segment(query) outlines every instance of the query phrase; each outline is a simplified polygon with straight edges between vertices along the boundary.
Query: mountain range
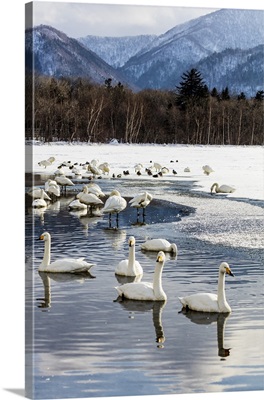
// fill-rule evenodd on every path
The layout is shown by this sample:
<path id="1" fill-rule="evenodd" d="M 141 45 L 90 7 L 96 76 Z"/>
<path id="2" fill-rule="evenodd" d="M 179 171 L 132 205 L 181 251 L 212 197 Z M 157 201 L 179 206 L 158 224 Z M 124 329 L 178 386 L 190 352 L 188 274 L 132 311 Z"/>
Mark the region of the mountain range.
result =
<path id="1" fill-rule="evenodd" d="M 95 82 L 103 84 L 106 79 L 111 78 L 113 83 L 121 82 L 135 91 L 147 88 L 156 89 L 173 89 L 179 84 L 182 74 L 192 68 L 199 69 L 209 89 L 215 87 L 220 91 L 228 85 L 230 93 L 238 93 L 243 92 L 248 96 L 254 96 L 258 90 L 263 90 L 264 84 L 264 12 L 256 10 L 239 10 L 223 9 L 206 15 L 176 26 L 162 35 L 142 35 L 118 38 L 87 36 L 76 39 L 69 38 L 63 33 L 51 27 L 41 25 L 26 31 L 26 67 L 30 68 L 32 57 L 34 58 L 34 68 L 38 73 L 50 76 L 79 76 L 88 78 Z"/>

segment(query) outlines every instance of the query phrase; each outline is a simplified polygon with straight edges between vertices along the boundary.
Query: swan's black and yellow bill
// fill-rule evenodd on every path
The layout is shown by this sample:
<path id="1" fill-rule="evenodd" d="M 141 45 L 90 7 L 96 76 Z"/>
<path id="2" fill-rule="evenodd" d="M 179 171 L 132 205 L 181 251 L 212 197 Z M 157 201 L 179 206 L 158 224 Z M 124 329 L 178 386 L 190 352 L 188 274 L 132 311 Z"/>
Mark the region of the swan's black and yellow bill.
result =
<path id="1" fill-rule="evenodd" d="M 159 262 L 163 262 L 164 258 L 162 254 L 160 254 L 157 256 L 157 260 L 155 261 Z"/>
<path id="2" fill-rule="evenodd" d="M 38 239 L 39 240 L 44 240 L 44 235 L 40 235 Z"/>
<path id="3" fill-rule="evenodd" d="M 229 267 L 226 267 L 226 273 L 229 275 L 234 277 L 234 275 Z"/>

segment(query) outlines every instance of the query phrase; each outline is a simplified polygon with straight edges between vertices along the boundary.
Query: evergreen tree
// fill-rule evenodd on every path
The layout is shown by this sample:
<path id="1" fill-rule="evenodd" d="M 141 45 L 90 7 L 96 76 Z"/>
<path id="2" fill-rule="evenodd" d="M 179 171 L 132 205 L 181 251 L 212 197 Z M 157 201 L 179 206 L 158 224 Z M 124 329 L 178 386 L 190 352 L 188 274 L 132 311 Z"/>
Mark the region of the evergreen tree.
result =
<path id="1" fill-rule="evenodd" d="M 208 97 L 209 93 L 208 88 L 205 84 L 202 77 L 201 78 L 201 73 L 197 70 L 193 68 L 189 71 L 183 74 L 181 78 L 182 78 L 180 85 L 176 87 L 176 103 L 181 109 L 185 110 L 188 108 L 192 108 L 197 105 L 200 105 L 203 100 Z"/>
<path id="2" fill-rule="evenodd" d="M 229 90 L 227 86 L 226 88 L 222 90 L 221 96 L 221 100 L 230 100 Z"/>
<path id="3" fill-rule="evenodd" d="M 262 90 L 261 90 L 257 92 L 255 98 L 255 100 L 259 101 L 263 101 L 264 99 L 264 91 Z"/>
<path id="4" fill-rule="evenodd" d="M 240 100 L 238 101 L 242 100 L 246 100 L 246 96 L 245 96 L 244 92 L 242 92 L 237 96 L 237 100 Z"/>

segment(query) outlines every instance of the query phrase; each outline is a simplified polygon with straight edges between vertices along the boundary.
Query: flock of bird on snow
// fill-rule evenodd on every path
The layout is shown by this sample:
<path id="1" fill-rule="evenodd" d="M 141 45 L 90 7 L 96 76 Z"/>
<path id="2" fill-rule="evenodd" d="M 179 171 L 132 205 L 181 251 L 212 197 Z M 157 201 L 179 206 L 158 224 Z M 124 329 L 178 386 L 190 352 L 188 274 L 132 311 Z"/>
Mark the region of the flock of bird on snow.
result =
<path id="1" fill-rule="evenodd" d="M 105 174 L 109 175 L 110 168 L 108 163 L 99 164 L 97 160 L 93 160 L 84 164 L 73 164 L 69 161 L 61 163 L 54 173 L 55 179 L 48 179 L 45 183 L 44 189 L 40 187 L 33 187 L 27 192 L 33 198 L 32 207 L 37 208 L 47 207 L 47 203 L 53 199 L 61 196 L 61 192 L 66 194 L 66 186 L 75 186 L 72 181 L 66 174 L 65 170 L 67 167 L 72 175 L 87 177 L 90 181 L 69 205 L 69 209 L 76 210 L 89 209 L 92 214 L 98 215 L 109 214 L 109 227 L 111 227 L 111 216 L 115 213 L 118 227 L 118 214 L 127 207 L 127 202 L 117 190 L 113 190 L 104 204 L 102 199 L 105 195 L 98 184 L 93 182 L 94 178 L 100 178 Z M 153 282 L 142 282 L 143 270 L 135 255 L 135 239 L 132 235 L 128 240 L 129 252 L 128 259 L 120 261 L 115 270 L 115 275 L 134 277 L 134 281 L 115 287 L 119 297 L 135 300 L 152 301 L 167 301 L 167 296 L 162 287 L 162 272 L 165 262 L 165 253 L 177 254 L 178 250 L 176 244 L 170 243 L 165 239 L 150 239 L 141 245 L 141 250 L 157 252 L 157 256 L 153 279 Z M 203 312 L 230 313 L 231 309 L 226 299 L 225 292 L 225 275 L 234 276 L 227 262 L 222 262 L 219 267 L 218 284 L 217 294 L 207 293 L 199 293 L 179 298 L 183 308 Z M 65 258 L 50 262 L 51 256 L 51 236 L 47 231 L 38 238 L 44 241 L 44 254 L 42 262 L 39 267 L 39 272 L 72 273 L 82 273 L 88 271 L 94 264 L 88 263 L 82 258 L 77 259 Z M 130 206 L 136 208 L 138 217 L 140 208 L 144 216 L 145 210 L 154 197 L 144 190 L 129 201 Z M 169 172 L 168 168 L 154 162 L 150 167 L 145 168 L 145 173 L 157 178 Z M 219 185 L 215 182 L 211 187 L 211 193 L 232 193 L 235 189 L 228 185 Z M 39 162 L 39 166 L 47 167 L 52 165 L 55 160 L 54 156 Z M 135 174 L 141 175 L 144 168 L 142 164 L 135 164 Z M 202 167 L 205 174 L 209 175 L 213 170 L 208 164 Z M 112 178 L 120 178 L 123 174 L 112 174 Z M 129 170 L 123 172 L 124 176 L 130 174 Z M 188 166 L 183 172 L 190 172 Z M 173 168 L 172 174 L 178 174 Z"/>

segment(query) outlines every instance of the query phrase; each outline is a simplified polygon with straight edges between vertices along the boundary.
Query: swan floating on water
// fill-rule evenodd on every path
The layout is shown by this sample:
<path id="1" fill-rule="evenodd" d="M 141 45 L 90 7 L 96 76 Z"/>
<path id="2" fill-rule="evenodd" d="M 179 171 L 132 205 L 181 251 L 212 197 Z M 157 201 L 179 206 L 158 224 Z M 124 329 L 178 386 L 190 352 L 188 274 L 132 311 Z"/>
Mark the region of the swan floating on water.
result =
<path id="1" fill-rule="evenodd" d="M 32 203 L 32 207 L 35 208 L 40 208 L 47 207 L 47 203 L 44 199 L 44 193 L 45 193 L 43 189 L 40 189 L 40 198 L 35 198 Z"/>
<path id="2" fill-rule="evenodd" d="M 145 282 L 139 282 L 127 283 L 123 285 L 116 287 L 119 296 L 129 299 L 134 300 L 157 301 L 162 301 L 167 300 L 167 296 L 162 287 L 162 272 L 165 262 L 165 255 L 162 251 L 158 253 L 156 263 L 153 280 L 153 283 Z"/>
<path id="3" fill-rule="evenodd" d="M 157 238 L 159 239 L 150 239 L 141 245 L 141 250 L 150 251 L 160 251 L 167 252 L 175 254 L 177 254 L 178 251 L 177 246 L 175 243 L 171 243 L 165 239 Z"/>
<path id="4" fill-rule="evenodd" d="M 218 193 L 233 193 L 235 190 L 235 188 L 228 185 L 224 184 L 220 186 L 219 187 L 218 183 L 214 183 L 211 187 L 211 194 L 213 194 L 213 191 L 215 187 L 215 192 Z"/>
<path id="5" fill-rule="evenodd" d="M 115 274 L 125 276 L 134 276 L 143 275 L 143 270 L 140 264 L 135 258 L 135 240 L 134 236 L 130 236 L 128 241 L 129 247 L 129 258 L 121 261 L 120 262 L 117 266 L 115 270 Z"/>
<path id="6" fill-rule="evenodd" d="M 42 272 L 68 273 L 79 273 L 88 272 L 89 270 L 94 264 L 85 262 L 83 258 L 76 259 L 68 258 L 63 258 L 50 263 L 51 240 L 51 236 L 48 232 L 44 232 L 39 238 L 39 239 L 44 241 L 44 254 L 43 259 L 40 265 L 38 270 Z"/>
<path id="7" fill-rule="evenodd" d="M 187 296 L 183 297 L 178 297 L 183 307 L 194 311 L 206 312 L 229 313 L 231 312 L 231 308 L 228 303 L 226 299 L 225 292 L 225 275 L 227 274 L 231 276 L 234 276 L 227 262 L 222 262 L 219 267 L 218 286 L 218 290 L 217 294 L 207 293 L 200 293 Z"/>

